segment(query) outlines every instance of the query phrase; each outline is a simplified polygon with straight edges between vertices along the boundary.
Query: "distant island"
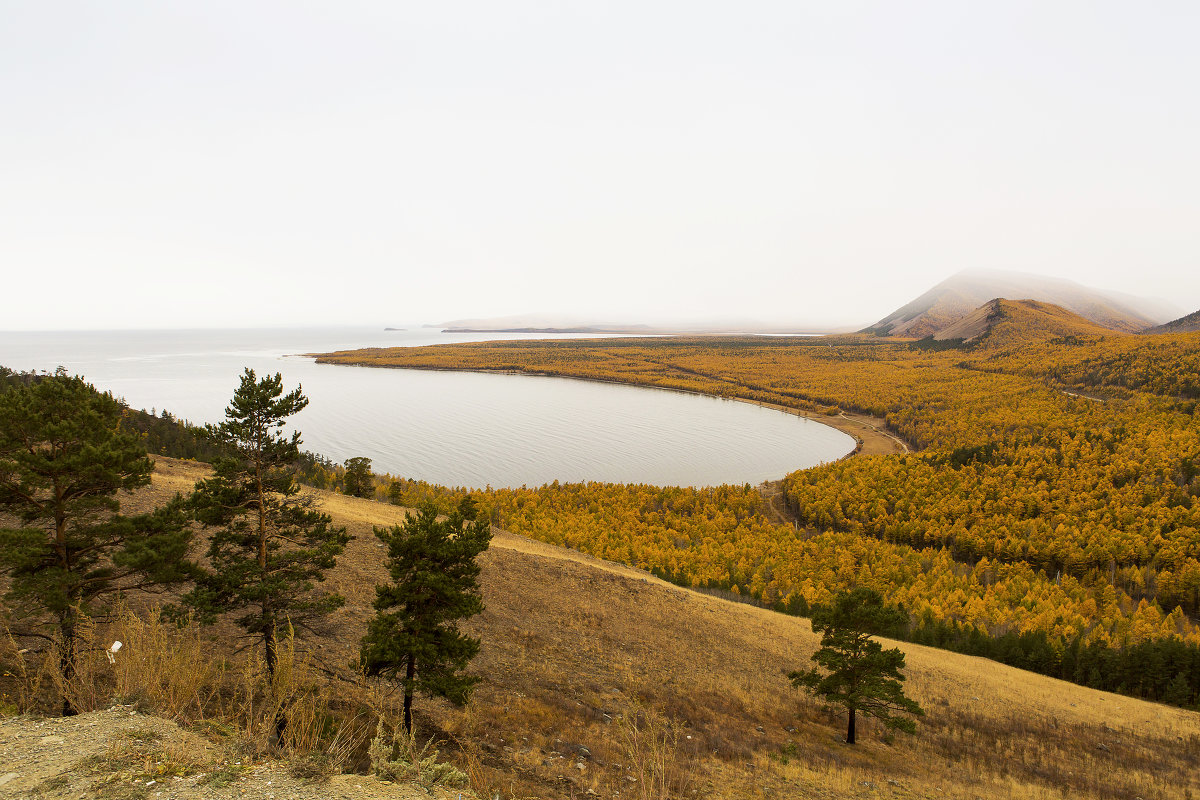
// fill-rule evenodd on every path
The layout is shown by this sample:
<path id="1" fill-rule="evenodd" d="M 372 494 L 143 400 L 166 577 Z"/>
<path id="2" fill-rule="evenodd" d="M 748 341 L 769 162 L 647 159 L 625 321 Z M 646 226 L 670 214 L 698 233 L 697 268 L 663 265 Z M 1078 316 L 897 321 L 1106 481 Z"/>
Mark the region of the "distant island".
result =
<path id="1" fill-rule="evenodd" d="M 384 330 L 386 332 L 400 332 L 408 330 L 404 328 L 389 327 L 385 327 Z"/>

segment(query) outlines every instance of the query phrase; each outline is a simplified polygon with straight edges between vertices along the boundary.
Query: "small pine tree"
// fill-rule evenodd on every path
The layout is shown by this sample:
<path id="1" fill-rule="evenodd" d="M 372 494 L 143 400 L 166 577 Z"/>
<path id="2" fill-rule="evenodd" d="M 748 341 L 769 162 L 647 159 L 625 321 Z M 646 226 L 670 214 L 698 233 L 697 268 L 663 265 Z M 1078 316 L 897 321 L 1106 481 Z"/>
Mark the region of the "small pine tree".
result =
<path id="1" fill-rule="evenodd" d="M 213 477 L 198 483 L 191 499 L 198 521 L 215 528 L 207 553 L 211 567 L 185 599 L 207 622 L 224 613 L 244 612 L 235 621 L 248 635 L 261 638 L 268 675 L 274 677 L 278 659 L 277 639 L 282 625 L 301 632 L 345 602 L 340 595 L 319 590 L 314 584 L 323 581 L 325 572 L 334 566 L 349 539 L 344 528 L 332 526 L 332 518 L 313 507 L 312 499 L 301 494 L 290 467 L 299 457 L 300 434 L 283 435 L 284 421 L 309 403 L 299 388 L 284 396 L 280 374 L 258 380 L 254 371 L 246 368 L 222 424 L 208 427 L 209 435 L 223 444 L 228 454 L 215 461 Z M 281 719 L 276 722 L 280 734 L 287 721 Z"/>
<path id="2" fill-rule="evenodd" d="M 1163 702 L 1173 705 L 1184 707 L 1191 705 L 1192 689 L 1189 684 L 1187 674 L 1181 670 L 1167 685 L 1163 694 Z"/>
<path id="3" fill-rule="evenodd" d="M 179 499 L 150 514 L 128 517 L 119 514 L 118 492 L 148 485 L 153 466 L 139 437 L 121 427 L 125 409 L 118 400 L 60 369 L 55 374 L 12 386 L 0 395 L 0 510 L 14 515 L 20 527 L 0 530 L 0 573 L 8 576 L 5 600 L 18 623 L 18 633 L 49 638 L 44 627 L 56 628 L 60 649 L 60 671 L 68 683 L 75 673 L 77 623 L 81 614 L 94 615 L 106 612 L 105 600 L 127 590 L 181 582 L 192 574 L 186 558 L 190 536 Z M 63 698 L 64 716 L 75 712 L 68 698 Z"/>
<path id="4" fill-rule="evenodd" d="M 375 490 L 373 478 L 371 471 L 371 459 L 366 457 L 354 457 L 344 461 L 344 494 L 362 498 L 368 498 L 373 496 Z"/>
<path id="5" fill-rule="evenodd" d="M 402 525 L 375 529 L 375 535 L 387 545 L 391 584 L 376 586 L 375 614 L 361 643 L 360 666 L 365 673 L 401 680 L 404 691 L 404 731 L 412 732 L 411 706 L 415 692 L 446 698 L 457 706 L 465 703 L 477 679 L 462 672 L 481 647 L 479 641 L 458 631 L 456 623 L 483 611 L 477 580 L 480 570 L 475 558 L 489 546 L 492 532 L 487 518 L 478 516 L 470 497 L 466 497 L 457 510 L 441 520 L 434 504 L 425 504 Z"/>
<path id="6" fill-rule="evenodd" d="M 821 647 L 811 658 L 824 670 L 796 671 L 787 675 L 795 687 L 805 689 L 829 702 L 845 706 L 849 715 L 846 739 L 848 744 L 855 744 L 856 711 L 876 717 L 888 727 L 914 734 L 915 722 L 897 712 L 921 716 L 925 713 L 918 704 L 904 695 L 902 685 L 903 680 L 904 654 L 897 648 L 886 650 L 870 636 L 894 630 L 906 621 L 903 612 L 884 606 L 881 596 L 873 590 L 861 587 L 837 595 L 830 606 L 814 609 L 812 616 L 813 631 L 822 633 Z"/>

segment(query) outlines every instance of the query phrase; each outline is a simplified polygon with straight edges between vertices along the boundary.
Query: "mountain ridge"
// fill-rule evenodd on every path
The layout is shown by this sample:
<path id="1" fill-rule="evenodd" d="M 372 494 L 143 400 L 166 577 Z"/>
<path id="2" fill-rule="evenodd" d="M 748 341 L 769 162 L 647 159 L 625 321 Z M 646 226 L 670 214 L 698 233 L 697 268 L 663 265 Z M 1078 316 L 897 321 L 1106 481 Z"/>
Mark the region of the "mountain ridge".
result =
<path id="1" fill-rule="evenodd" d="M 1200 310 L 1191 313 L 1157 326 L 1140 332 L 1144 334 L 1179 333 L 1185 333 L 1200 330 Z"/>
<path id="2" fill-rule="evenodd" d="M 1054 304 L 1091 322 L 1116 331 L 1135 332 L 1147 329 L 1166 321 L 1160 304 L 1125 296 L 1119 297 L 1069 281 L 1017 272 L 968 270 L 956 273 L 864 330 L 877 335 L 923 337 L 932 336 L 967 316 L 992 299 L 1031 300 Z"/>
<path id="3" fill-rule="evenodd" d="M 994 298 L 932 336 L 935 341 L 947 341 L 959 340 L 964 344 L 981 344 L 985 343 L 1010 344 L 1015 340 L 1026 340 L 1034 338 L 1051 338 L 1071 336 L 1090 337 L 1125 334 L 1097 324 L 1061 306 L 1036 300 L 1012 300 L 1004 298 Z"/>

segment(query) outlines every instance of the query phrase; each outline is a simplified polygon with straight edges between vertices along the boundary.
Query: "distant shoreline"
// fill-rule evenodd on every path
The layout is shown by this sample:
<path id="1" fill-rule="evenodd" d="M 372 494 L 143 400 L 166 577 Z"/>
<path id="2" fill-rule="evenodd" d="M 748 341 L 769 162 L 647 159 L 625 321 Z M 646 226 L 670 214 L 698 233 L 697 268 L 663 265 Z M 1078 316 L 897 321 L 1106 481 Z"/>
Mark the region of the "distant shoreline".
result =
<path id="1" fill-rule="evenodd" d="M 529 327 L 507 328 L 481 328 L 451 327 L 442 329 L 441 333 L 522 333 L 545 334 L 651 334 L 655 329 L 644 327 L 620 328 L 608 328 L 584 326 L 582 327 L 547 328 Z"/>
<path id="2" fill-rule="evenodd" d="M 835 335 L 827 332 L 803 333 L 788 331 L 725 329 L 683 330 L 668 328 L 656 328 L 648 326 L 614 327 L 581 326 L 577 327 L 523 327 L 501 328 L 451 327 L 441 328 L 441 333 L 462 334 L 512 333 L 527 334 L 574 334 L 656 336 L 738 336 L 749 335 L 771 337 L 801 337 L 808 338 Z"/>

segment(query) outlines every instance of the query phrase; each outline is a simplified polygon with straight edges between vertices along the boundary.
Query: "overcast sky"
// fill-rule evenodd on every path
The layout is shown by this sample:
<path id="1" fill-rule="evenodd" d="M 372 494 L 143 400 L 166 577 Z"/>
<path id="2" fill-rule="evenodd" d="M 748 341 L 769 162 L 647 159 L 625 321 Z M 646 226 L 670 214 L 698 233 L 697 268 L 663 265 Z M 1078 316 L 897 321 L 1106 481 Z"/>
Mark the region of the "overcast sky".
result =
<path id="1" fill-rule="evenodd" d="M 1173 301 L 1185 311 L 1200 309 L 1200 2 L 1180 2 L 802 2 L 601 1 L 373 2 L 73 2 L 0 0 L 0 267 L 3 271 L 3 329 L 427 322 L 537 312 L 601 321 L 760 318 L 807 326 L 872 322 L 951 274 L 964 268 L 1018 269 Z"/>

